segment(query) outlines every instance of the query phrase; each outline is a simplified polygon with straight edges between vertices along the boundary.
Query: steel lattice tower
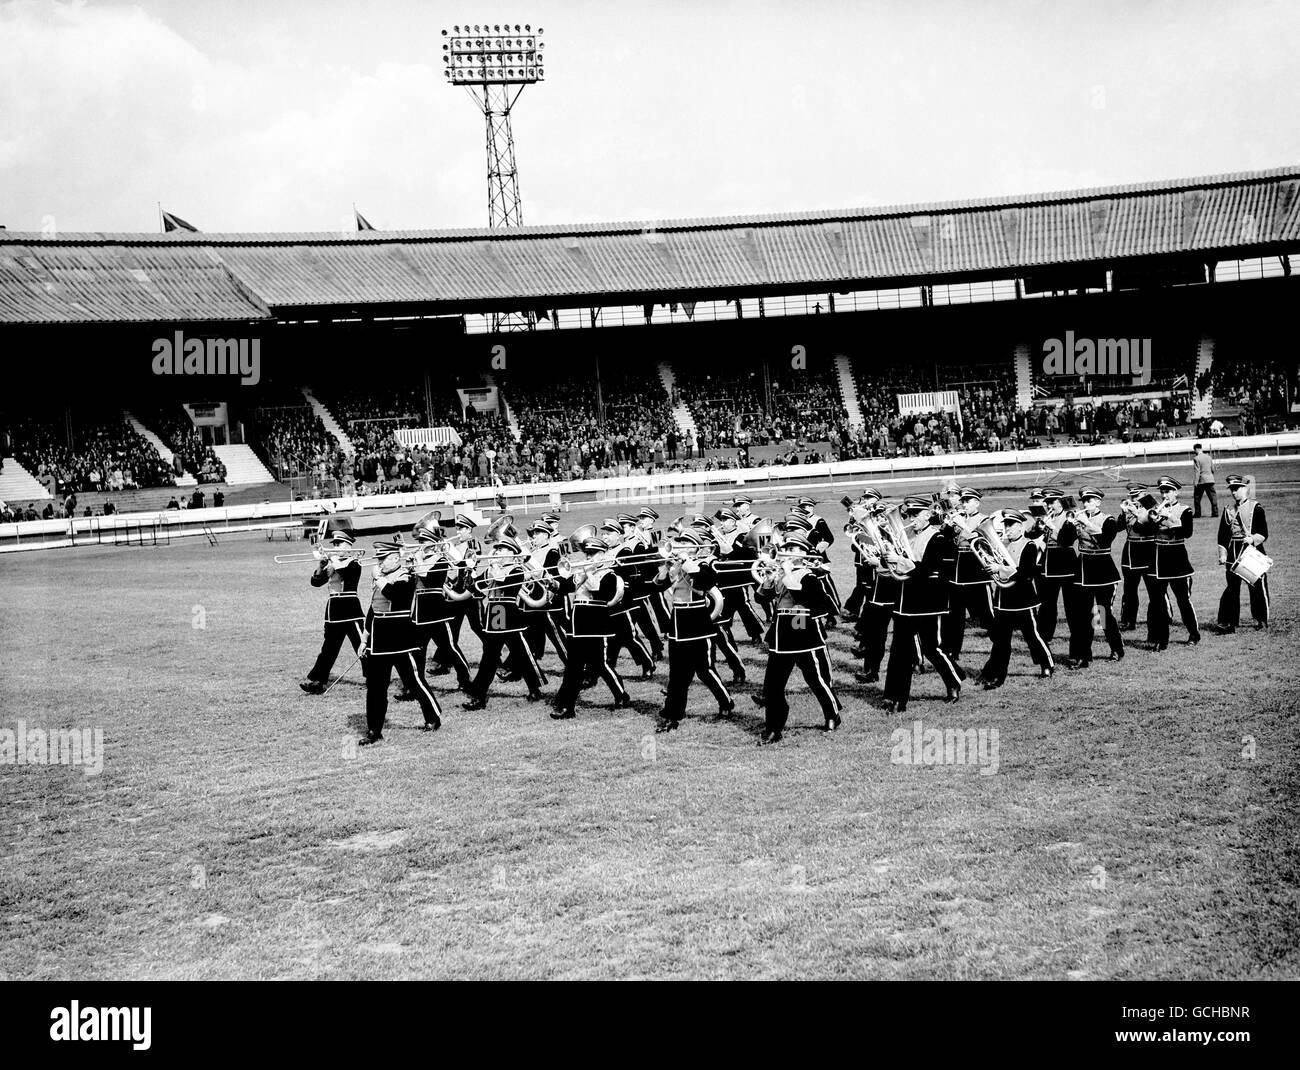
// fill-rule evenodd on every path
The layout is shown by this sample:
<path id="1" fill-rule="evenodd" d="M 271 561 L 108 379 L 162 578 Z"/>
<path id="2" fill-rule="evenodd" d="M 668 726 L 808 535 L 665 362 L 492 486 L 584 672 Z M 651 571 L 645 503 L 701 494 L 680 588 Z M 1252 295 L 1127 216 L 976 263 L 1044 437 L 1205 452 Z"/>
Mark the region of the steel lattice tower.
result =
<path id="1" fill-rule="evenodd" d="M 485 118 L 488 198 L 488 224 L 490 228 L 521 226 L 523 222 L 516 157 L 510 115 L 524 87 L 544 79 L 542 27 L 534 33 L 529 25 L 455 25 L 451 34 L 443 29 L 445 75 L 450 84 L 464 86 Z M 530 312 L 493 313 L 493 331 L 530 330 L 534 325 Z"/>

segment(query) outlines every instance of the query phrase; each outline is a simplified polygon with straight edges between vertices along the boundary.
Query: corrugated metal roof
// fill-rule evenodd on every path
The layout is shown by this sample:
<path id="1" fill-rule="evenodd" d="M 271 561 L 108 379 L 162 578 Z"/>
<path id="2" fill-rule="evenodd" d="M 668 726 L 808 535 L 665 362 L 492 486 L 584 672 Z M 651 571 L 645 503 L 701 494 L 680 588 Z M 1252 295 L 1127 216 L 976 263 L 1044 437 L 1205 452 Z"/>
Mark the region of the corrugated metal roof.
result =
<path id="1" fill-rule="evenodd" d="M 847 284 L 1001 272 L 1058 264 L 1269 246 L 1300 241 L 1300 167 L 1019 197 L 767 216 L 486 230 L 288 234 L 0 234 L 0 322 L 24 322 L 257 318 L 296 307 L 439 303 L 474 307 L 485 302 L 517 300 L 522 307 L 556 297 L 635 303 L 644 295 Z"/>

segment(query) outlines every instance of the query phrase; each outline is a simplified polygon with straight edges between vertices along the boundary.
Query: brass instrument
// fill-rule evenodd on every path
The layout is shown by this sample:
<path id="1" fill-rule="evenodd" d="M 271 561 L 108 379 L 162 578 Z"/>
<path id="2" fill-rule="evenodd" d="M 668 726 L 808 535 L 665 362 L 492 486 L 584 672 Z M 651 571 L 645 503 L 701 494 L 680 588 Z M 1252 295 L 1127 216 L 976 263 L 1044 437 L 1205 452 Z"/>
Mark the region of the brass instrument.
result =
<path id="1" fill-rule="evenodd" d="M 369 552 L 365 547 L 349 546 L 347 547 L 318 547 L 311 551 L 280 555 L 276 555 L 273 559 L 275 564 L 292 563 L 308 560 L 322 561 L 332 557 L 354 557 L 360 559 Z"/>
<path id="2" fill-rule="evenodd" d="M 887 536 L 890 544 L 889 549 L 897 556 L 912 563 L 916 563 L 906 525 L 901 514 L 901 506 L 895 505 L 886 511 L 882 520 L 881 528 L 882 534 Z"/>
<path id="3" fill-rule="evenodd" d="M 1017 567 L 1017 563 L 1011 552 L 998 533 L 995 519 L 991 517 L 980 522 L 970 543 L 970 551 L 981 565 L 994 579 L 995 584 L 1002 588 L 1008 588 L 1014 585 L 1014 580 L 1004 580 L 997 578 L 996 571 L 1004 566 Z"/>

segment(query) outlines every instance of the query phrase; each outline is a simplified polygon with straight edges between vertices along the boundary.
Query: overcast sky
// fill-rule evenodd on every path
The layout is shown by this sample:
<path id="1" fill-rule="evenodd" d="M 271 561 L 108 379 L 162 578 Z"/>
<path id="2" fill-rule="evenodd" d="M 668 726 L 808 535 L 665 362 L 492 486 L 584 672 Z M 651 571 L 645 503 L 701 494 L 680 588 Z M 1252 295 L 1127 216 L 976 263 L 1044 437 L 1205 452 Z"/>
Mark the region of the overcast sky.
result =
<path id="1" fill-rule="evenodd" d="M 508 18 L 545 28 L 548 80 L 523 92 L 514 119 L 525 223 L 645 220 L 879 205 L 1033 192 L 1300 164 L 1300 3 L 1205 0 L 900 0 L 571 2 L 396 0 L 149 0 L 139 3 L 0 0 L 0 223 L 14 229 L 157 231 L 157 202 L 208 232 L 350 229 L 352 202 L 381 230 L 481 226 L 487 224 L 483 119 L 465 93 L 443 81 L 439 30 L 458 22 Z"/>

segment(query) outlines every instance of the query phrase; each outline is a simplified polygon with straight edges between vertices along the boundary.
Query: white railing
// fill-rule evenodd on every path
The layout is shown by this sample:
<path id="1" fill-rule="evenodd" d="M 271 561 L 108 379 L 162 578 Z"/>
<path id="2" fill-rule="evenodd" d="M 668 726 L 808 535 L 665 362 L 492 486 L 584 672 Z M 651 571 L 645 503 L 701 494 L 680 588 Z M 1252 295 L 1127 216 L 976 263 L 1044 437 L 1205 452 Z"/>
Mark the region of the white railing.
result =
<path id="1" fill-rule="evenodd" d="M 491 505 L 499 495 L 506 500 L 508 509 L 548 508 L 564 501 L 612 501 L 669 502 L 749 484 L 771 483 L 782 486 L 833 486 L 855 482 L 924 479 L 945 473 L 1030 472 L 1057 468 L 1103 466 L 1109 461 L 1126 467 L 1190 465 L 1190 438 L 1124 444 L 1051 447 L 1020 451 L 971 452 L 929 457 L 868 458 L 810 465 L 783 465 L 764 468 L 677 471 L 663 474 L 461 489 L 450 498 L 445 490 L 184 510 L 0 524 L 0 552 L 99 543 L 136 542 L 142 526 L 156 525 L 160 537 L 243 531 L 272 529 L 334 511 L 347 513 L 415 508 Z M 1272 435 L 1238 436 L 1205 440 L 1219 470 L 1229 471 L 1234 455 L 1252 459 L 1300 455 L 1300 431 Z"/>

